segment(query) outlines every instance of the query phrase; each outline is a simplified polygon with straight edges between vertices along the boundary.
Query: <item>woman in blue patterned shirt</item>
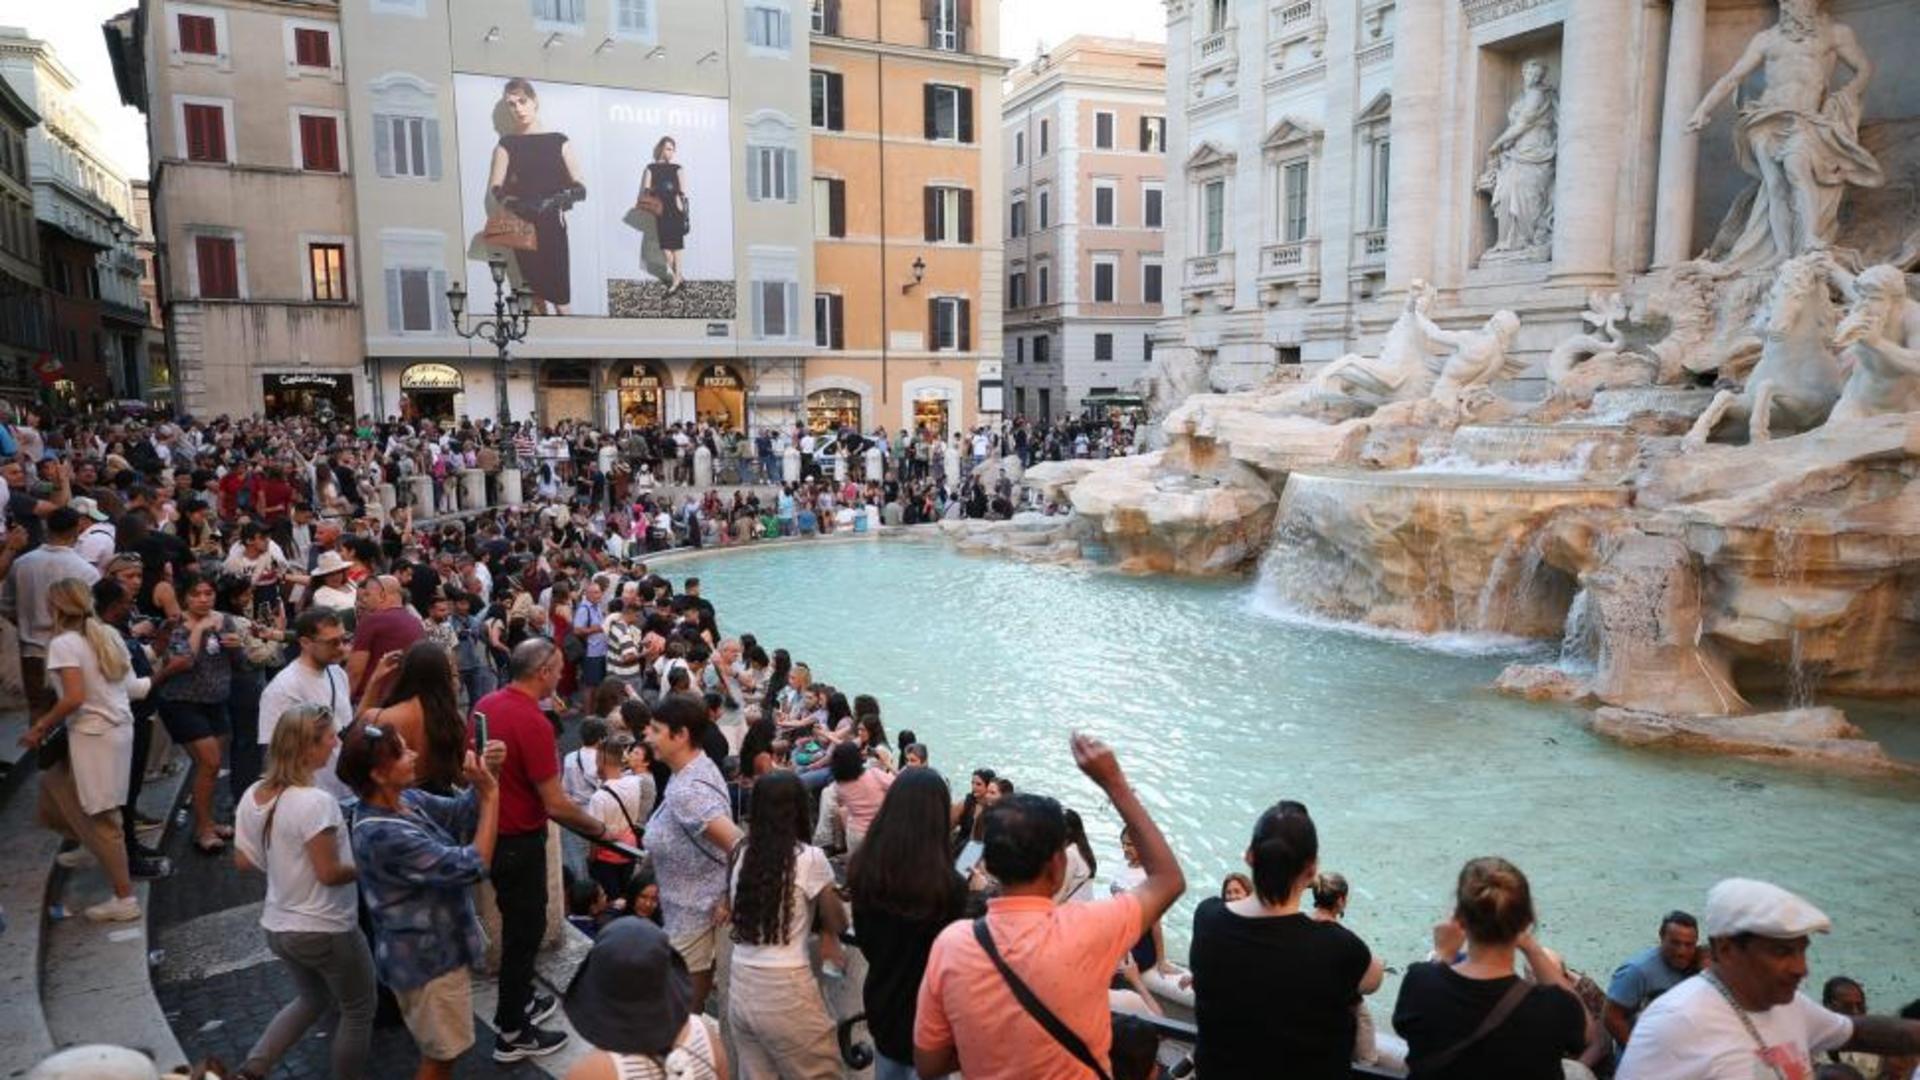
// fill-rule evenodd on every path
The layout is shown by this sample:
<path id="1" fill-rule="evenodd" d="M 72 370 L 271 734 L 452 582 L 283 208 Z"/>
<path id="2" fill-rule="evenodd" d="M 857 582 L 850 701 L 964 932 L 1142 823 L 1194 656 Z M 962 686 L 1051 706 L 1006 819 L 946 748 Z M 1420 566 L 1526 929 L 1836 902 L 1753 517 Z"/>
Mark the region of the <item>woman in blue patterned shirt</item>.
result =
<path id="1" fill-rule="evenodd" d="M 484 763 L 469 750 L 463 768 L 469 788 L 455 798 L 439 797 L 414 788 L 417 754 L 394 728 L 361 722 L 346 731 L 336 773 L 360 798 L 351 815 L 352 846 L 362 892 L 373 922 L 375 967 L 381 981 L 393 990 L 423 1058 L 417 1080 L 451 1078 L 453 1063 L 475 1042 L 469 967 L 483 956 L 482 931 L 471 900 L 471 887 L 486 878 L 496 838 L 499 803 L 495 773 L 506 751 L 504 742 L 489 741 Z"/>

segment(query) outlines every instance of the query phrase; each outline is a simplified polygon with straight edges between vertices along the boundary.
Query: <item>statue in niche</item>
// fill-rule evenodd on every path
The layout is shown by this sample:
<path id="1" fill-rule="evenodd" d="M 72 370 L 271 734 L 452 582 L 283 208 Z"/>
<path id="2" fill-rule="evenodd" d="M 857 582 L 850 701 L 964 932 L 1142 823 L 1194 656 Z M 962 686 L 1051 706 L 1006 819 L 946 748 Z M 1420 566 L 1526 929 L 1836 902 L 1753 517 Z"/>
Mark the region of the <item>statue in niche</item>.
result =
<path id="1" fill-rule="evenodd" d="M 1904 272 L 1891 264 L 1872 267 L 1849 281 L 1844 273 L 1837 275 L 1854 301 L 1837 335 L 1837 344 L 1852 363 L 1852 370 L 1829 417 L 1828 424 L 1890 413 L 1920 412 L 1920 305 L 1910 297 Z"/>
<path id="2" fill-rule="evenodd" d="M 1489 197 L 1497 228 L 1495 244 L 1481 256 L 1481 264 L 1544 260 L 1549 256 L 1554 219 L 1553 195 L 1557 149 L 1557 91 L 1547 81 L 1546 64 L 1536 59 L 1523 64 L 1523 92 L 1509 109 L 1507 127 L 1490 146 L 1488 163 L 1476 186 Z"/>
<path id="3" fill-rule="evenodd" d="M 1839 211 L 1848 186 L 1880 187 L 1886 177 L 1877 159 L 1858 140 L 1862 100 L 1873 69 L 1851 29 L 1821 11 L 1822 0 L 1780 0 L 1779 22 L 1753 37 L 1739 61 L 1708 90 L 1686 127 L 1689 132 L 1700 132 L 1749 75 L 1764 70 L 1766 87 L 1757 100 L 1739 103 L 1734 145 L 1741 168 L 1759 181 L 1735 203 L 1711 256 L 1714 261 L 1741 271 L 1762 270 L 1831 245 L 1837 235 Z M 1835 90 L 1830 86 L 1837 66 L 1843 61 L 1852 72 L 1849 82 Z M 1740 232 L 1728 238 L 1738 221 Z"/>

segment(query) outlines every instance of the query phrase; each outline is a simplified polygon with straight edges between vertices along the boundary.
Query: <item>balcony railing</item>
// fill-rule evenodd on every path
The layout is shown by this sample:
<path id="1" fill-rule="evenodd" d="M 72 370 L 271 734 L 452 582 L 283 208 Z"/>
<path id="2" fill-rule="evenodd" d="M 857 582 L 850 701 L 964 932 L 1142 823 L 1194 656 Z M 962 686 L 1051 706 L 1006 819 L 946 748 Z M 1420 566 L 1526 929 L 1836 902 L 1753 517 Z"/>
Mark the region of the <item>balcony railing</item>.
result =
<path id="1" fill-rule="evenodd" d="M 1189 258 L 1186 265 L 1185 286 L 1190 291 L 1211 290 L 1231 286 L 1233 279 L 1233 256 L 1231 252 L 1222 252 L 1218 254 Z"/>
<path id="2" fill-rule="evenodd" d="M 1300 0 L 1281 9 L 1279 13 L 1279 24 L 1284 29 L 1289 29 L 1311 20 L 1314 14 L 1315 5 L 1314 0 Z"/>
<path id="3" fill-rule="evenodd" d="M 1196 52 L 1199 66 L 1207 65 L 1226 58 L 1232 53 L 1232 32 L 1230 29 L 1200 39 Z"/>
<path id="4" fill-rule="evenodd" d="M 1354 261 L 1356 266 L 1365 267 L 1384 267 L 1388 245 L 1388 229 L 1381 228 L 1359 232 L 1354 237 L 1355 248 Z"/>
<path id="5" fill-rule="evenodd" d="M 1312 279 L 1319 277 L 1319 263 L 1320 241 L 1314 237 L 1300 240 L 1266 245 L 1262 250 L 1261 277 L 1263 281 L 1282 282 Z"/>

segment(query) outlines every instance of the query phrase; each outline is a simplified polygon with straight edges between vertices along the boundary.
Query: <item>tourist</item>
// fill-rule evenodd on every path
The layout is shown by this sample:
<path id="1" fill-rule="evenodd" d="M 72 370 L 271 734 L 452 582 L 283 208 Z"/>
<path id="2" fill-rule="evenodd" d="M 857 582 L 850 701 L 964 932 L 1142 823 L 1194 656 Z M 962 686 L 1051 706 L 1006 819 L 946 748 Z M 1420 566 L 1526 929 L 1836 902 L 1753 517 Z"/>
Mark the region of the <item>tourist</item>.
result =
<path id="1" fill-rule="evenodd" d="M 804 841 L 811 829 L 807 792 L 794 773 L 775 773 L 756 783 L 747 840 L 738 848 L 731 873 L 731 937 L 734 944 L 726 1011 L 742 1080 L 834 1080 L 844 1075 L 832 1020 L 808 959 L 808 934 L 818 924 L 823 963 L 837 962 L 839 934 L 847 928 L 847 916 L 824 851 Z"/>
<path id="2" fill-rule="evenodd" d="M 358 1077 L 365 1073 L 376 1001 L 372 957 L 357 922 L 357 874 L 340 804 L 332 795 L 312 785 L 313 774 L 331 762 L 340 747 L 333 717 L 324 706 L 299 705 L 277 719 L 267 757 L 266 775 L 236 801 L 236 864 L 242 869 L 263 868 L 268 882 L 260 919 L 269 949 L 287 965 L 297 996 L 280 1009 L 240 1065 L 235 1080 L 264 1080 L 290 1048 L 330 1009 L 338 1012 L 329 1052 L 332 1077 Z"/>
<path id="3" fill-rule="evenodd" d="M 607 827 L 571 801 L 561 787 L 559 757 L 553 726 L 542 710 L 542 703 L 554 696 L 563 669 L 560 649 L 547 639 L 532 638 L 515 647 L 509 660 L 509 684 L 475 704 L 475 713 L 487 716 L 489 737 L 503 743 L 506 749 L 499 775 L 499 835 L 491 861 L 490 878 L 501 914 L 499 996 L 494 1015 L 494 1060 L 504 1063 L 552 1053 L 566 1043 L 566 1034 L 537 1026 L 557 1006 L 553 998 L 533 991 L 534 964 L 546 923 L 547 895 L 548 823 L 550 818 L 590 839 L 605 839 Z"/>
<path id="4" fill-rule="evenodd" d="M 1165 944 L 1163 926 L 1156 921 L 1136 942 L 1129 956 L 1132 967 L 1130 975 L 1146 1009 L 1156 1013 L 1160 1011 L 1154 998 L 1163 998 L 1190 1010 L 1194 1005 L 1191 975 L 1170 960 Z M 1111 887 L 1114 892 L 1121 892 L 1136 885 L 1142 874 L 1136 841 L 1131 831 L 1123 827 L 1120 838 L 1125 869 L 1117 875 Z M 1001 776 L 994 781 L 1002 799 L 1011 794 L 1011 782 Z"/>
<path id="5" fill-rule="evenodd" d="M 1607 988 L 1603 1022 L 1615 1044 L 1622 1049 L 1628 1044 L 1633 1025 L 1638 1016 L 1651 1002 L 1701 970 L 1698 923 L 1691 914 L 1673 910 L 1662 919 L 1658 934 L 1658 942 L 1631 957 L 1615 970 Z"/>
<path id="6" fill-rule="evenodd" d="M 904 772 L 887 793 L 861 847 L 847 862 L 847 887 L 853 894 L 853 920 L 860 932 L 860 952 L 867 960 L 867 978 L 860 990 L 874 1047 L 874 1080 L 914 1080 L 913 1029 L 920 984 L 935 937 L 959 916 L 967 900 L 967 885 L 945 853 L 949 791 L 940 774 L 926 768 Z"/>
<path id="7" fill-rule="evenodd" d="M 119 634 L 96 617 L 89 581 L 76 577 L 55 581 L 44 591 L 49 634 L 44 668 L 58 699 L 32 720 L 19 742 L 35 752 L 40 771 L 38 806 L 40 820 L 80 848 L 59 858 L 62 866 L 79 866 L 81 848 L 99 864 L 112 891 L 112 898 L 86 907 L 82 913 L 92 921 L 121 922 L 140 919 L 141 909 L 134 894 L 122 824 L 122 808 L 126 801 L 133 736 L 130 698 L 146 695 L 149 682 L 134 677 L 128 652 Z"/>
<path id="8" fill-rule="evenodd" d="M 433 794 L 453 796 L 464 772 L 464 755 L 468 745 L 466 723 L 457 701 L 458 686 L 450 652 L 436 641 L 423 639 L 410 646 L 402 657 L 389 652 L 381 658 L 380 667 L 397 669 L 392 672 L 377 669 L 369 682 L 390 684 L 381 704 L 362 706 L 358 719 L 396 730 L 419 755 L 416 771 L 416 784 Z"/>
<path id="9" fill-rule="evenodd" d="M 605 630 L 607 671 L 608 680 L 622 684 L 637 694 L 643 688 L 642 667 L 642 650 L 644 634 L 643 611 L 637 599 L 630 603 L 625 597 L 617 597 L 607 602 L 608 619 Z"/>
<path id="10" fill-rule="evenodd" d="M 467 787 L 458 798 L 437 797 L 414 787 L 417 756 L 400 735 L 377 725 L 357 724 L 348 729 L 338 760 L 338 775 L 359 798 L 349 822 L 353 857 L 373 928 L 375 967 L 381 982 L 396 995 L 407 1027 L 423 1057 L 415 1080 L 449 1080 L 455 1063 L 474 1043 L 470 968 L 484 958 L 485 944 L 472 900 L 473 886 L 484 880 L 494 852 L 500 807 L 499 790 L 493 770 L 506 753 L 504 743 L 490 740 L 484 760 L 469 752 L 463 761 Z"/>
<path id="11" fill-rule="evenodd" d="M 278 672 L 261 692 L 259 708 L 259 739 L 263 745 L 270 745 L 278 718 L 297 705 L 317 705 L 326 708 L 338 727 L 346 724 L 353 714 L 347 674 L 338 662 L 346 650 L 347 635 L 341 614 L 328 607 L 316 607 L 303 612 L 294 620 L 292 631 L 299 650 L 298 656 Z M 337 780 L 331 763 L 315 771 L 314 785 L 342 799 L 350 796 L 349 790 Z"/>
<path id="12" fill-rule="evenodd" d="M 405 592 L 398 580 L 388 574 L 369 578 L 359 589 L 357 621 L 353 627 L 352 644 L 346 663 L 350 688 L 356 702 L 382 699 L 387 687 L 371 679 L 380 659 L 391 653 L 401 654 L 426 634 L 419 616 L 405 606 Z"/>
<path id="13" fill-rule="evenodd" d="M 227 616 L 240 645 L 232 657 L 232 674 L 227 708 L 231 735 L 228 758 L 230 791 L 235 799 L 260 777 L 263 760 L 258 735 L 259 703 L 265 682 L 283 664 L 279 642 L 285 636 L 276 626 L 255 622 L 254 584 L 250 577 L 226 575 L 217 584 L 215 610 Z"/>
<path id="14" fill-rule="evenodd" d="M 603 739 L 597 750 L 597 786 L 587 805 L 587 811 L 608 829 L 607 840 L 633 848 L 640 846 L 643 829 L 640 823 L 648 819 L 658 798 L 645 744 L 625 732 Z M 636 862 L 630 855 L 604 844 L 595 844 L 589 853 L 588 872 L 613 897 L 623 895 Z"/>
<path id="15" fill-rule="evenodd" d="M 1017 795 L 1000 801 L 985 817 L 983 864 L 1001 888 L 982 919 L 950 925 L 935 939 L 919 994 L 914 1034 L 915 1068 L 927 1078 L 962 1070 L 969 1079 L 1083 1077 L 1088 1070 L 1105 1074 L 1112 1035 L 1107 985 L 1120 960 L 1185 889 L 1185 879 L 1173 854 L 1126 779 L 1112 751 L 1095 738 L 1076 734 L 1071 743 L 1076 764 L 1107 796 L 1122 819 L 1137 834 L 1145 877 L 1135 889 L 1107 900 L 1056 906 L 1051 900 L 1066 872 L 1066 827 L 1059 803 L 1037 795 Z M 1011 988 L 1018 979 L 1038 1005 L 1025 1007 Z M 1039 1009 L 1053 1016 L 1057 1036 L 1038 1018 Z"/>
<path id="16" fill-rule="evenodd" d="M 644 918 L 617 918 L 605 927 L 575 972 L 564 994 L 567 1021 L 596 1052 L 580 1057 L 565 1074 L 567 1080 L 723 1080 L 733 1074 L 717 1025 L 692 1007 L 692 978 L 663 931 Z"/>
<path id="17" fill-rule="evenodd" d="M 1388 1041 L 1398 1045 L 1383 1052 L 1371 1015 L 1364 1000 L 1354 1004 L 1356 1031 L 1353 1047 L 1353 1061 L 1365 1064 L 1385 1064 L 1396 1069 L 1404 1069 L 1404 1044 L 1391 1035 Z M 1310 887 L 1312 902 L 1311 918 L 1319 922 L 1344 924 L 1350 893 L 1349 884 L 1343 875 L 1324 871 L 1316 877 Z"/>
<path id="18" fill-rule="evenodd" d="M 668 695 L 652 710 L 645 737 L 655 757 L 672 770 L 672 777 L 645 828 L 648 846 L 659 885 L 664 927 L 692 975 L 694 1011 L 701 1011 L 714 984 L 730 914 L 727 905 L 729 859 L 742 834 L 729 815 L 731 805 L 720 769 L 701 748 L 703 729 L 709 724 L 702 701 L 682 695 Z"/>
<path id="19" fill-rule="evenodd" d="M 1454 913 L 1435 929 L 1435 960 L 1411 964 L 1403 980 L 1393 1016 L 1393 1028 L 1407 1041 L 1410 1075 L 1421 1080 L 1477 1080 L 1491 1076 L 1519 1080 L 1558 1080 L 1565 1074 L 1563 1059 L 1580 1056 L 1588 1044 L 1587 1017 L 1557 962 L 1531 935 L 1535 917 L 1528 880 L 1519 869 L 1503 859 L 1490 857 L 1470 860 L 1459 873 Z M 1524 955 L 1532 974 L 1531 981 L 1516 974 L 1515 953 Z"/>
<path id="20" fill-rule="evenodd" d="M 609 733 L 609 722 L 599 713 L 591 713 L 582 719 L 579 727 L 580 747 L 566 754 L 562 761 L 562 788 L 568 799 L 584 810 L 599 785 L 599 772 L 598 749 Z"/>
<path id="21" fill-rule="evenodd" d="M 1253 879 L 1242 873 L 1233 873 L 1226 876 L 1220 883 L 1220 899 L 1232 904 L 1235 900 L 1243 900 L 1253 895 Z"/>
<path id="22" fill-rule="evenodd" d="M 82 518 L 68 506 L 50 507 L 45 517 L 45 541 L 17 556 L 0 580 L 0 615 L 17 626 L 20 644 L 20 668 L 30 713 L 41 714 L 53 706 L 55 693 L 45 676 L 47 649 L 54 632 L 47 599 L 55 583 L 71 578 L 90 586 L 99 576 L 99 571 L 73 549 Z M 42 521 L 30 512 L 23 516 L 14 510 L 14 521 L 32 526 L 24 534 L 17 529 L 13 534 L 30 544 Z"/>
<path id="23" fill-rule="evenodd" d="M 1843 975 L 1829 978 L 1822 986 L 1821 1001 L 1822 1006 L 1843 1016 L 1854 1017 L 1868 1015 L 1865 988 L 1855 979 Z M 1830 1063 L 1847 1065 L 1859 1071 L 1863 1077 L 1872 1077 L 1879 1072 L 1884 1059 L 1879 1056 L 1852 1051 L 1831 1050 L 1826 1055 Z"/>
<path id="24" fill-rule="evenodd" d="M 1086 834 L 1083 820 L 1076 810 L 1066 809 L 1064 815 L 1067 828 L 1067 870 L 1060 887 L 1053 899 L 1056 904 L 1092 899 L 1094 895 L 1093 883 L 1098 867 L 1098 862 Z"/>
<path id="25" fill-rule="evenodd" d="M 585 584 L 580 602 L 572 611 L 570 633 L 580 640 L 582 650 L 578 663 L 580 674 L 580 685 L 589 692 L 600 685 L 606 674 L 608 641 L 605 632 L 606 613 L 601 603 L 602 591 L 598 578 L 589 578 Z"/>
<path id="26" fill-rule="evenodd" d="M 177 583 L 185 606 L 182 619 L 174 624 L 165 646 L 167 656 L 191 658 L 193 666 L 158 687 L 159 715 L 173 741 L 188 751 L 194 768 L 190 793 L 194 848 L 202 854 L 216 854 L 225 850 L 232 828 L 214 821 L 213 792 L 222 757 L 222 742 L 229 734 L 228 707 L 235 656 L 242 647 L 231 618 L 214 610 L 215 588 L 212 580 L 191 570 Z"/>
<path id="27" fill-rule="evenodd" d="M 139 794 L 144 785 L 148 758 L 151 752 L 154 716 L 158 705 L 151 688 L 191 666 L 185 658 L 173 658 L 166 667 L 154 668 L 146 648 L 131 621 L 132 593 L 122 581 L 127 575 L 108 575 L 93 584 L 92 593 L 98 618 L 118 632 L 127 651 L 133 678 L 149 680 L 149 693 L 144 697 L 130 700 L 132 724 L 131 750 L 128 762 L 127 793 L 120 812 L 130 874 L 137 879 L 162 879 L 173 872 L 170 860 L 138 838 L 143 821 L 137 809 Z M 150 636 L 152 624 L 142 624 L 140 629 Z M 138 568 L 133 568 L 136 588 Z"/>
<path id="28" fill-rule="evenodd" d="M 894 774 L 878 767 L 869 768 L 858 745 L 847 742 L 835 745 L 829 755 L 835 816 L 845 833 L 848 853 L 857 851 L 894 778 Z"/>
<path id="29" fill-rule="evenodd" d="M 1720 881 L 1708 893 L 1704 923 L 1710 962 L 1704 971 L 1656 999 L 1639 1018 L 1615 1076 L 1620 1080 L 1742 1080 L 1771 1073 L 1790 1079 L 1808 1072 L 1811 1058 L 1835 1051 L 1890 1055 L 1920 1055 L 1920 1020 L 1868 1015 L 1846 1016 L 1827 1009 L 1798 992 L 1806 973 L 1811 934 L 1830 931 L 1830 919 L 1804 899 L 1768 882 L 1737 878 Z"/>
<path id="30" fill-rule="evenodd" d="M 951 819 L 953 826 L 952 852 L 957 856 L 974 837 L 977 820 L 980 816 L 996 779 L 996 772 L 990 768 L 978 768 L 972 773 L 969 790 L 966 796 L 954 804 L 951 810 Z"/>
<path id="31" fill-rule="evenodd" d="M 1191 958 L 1198 1034 L 1194 1058 L 1197 1075 L 1210 1078 L 1267 1076 L 1275 1059 L 1287 1062 L 1286 1076 L 1343 1080 L 1349 1076 L 1356 1035 L 1355 1005 L 1380 986 L 1384 969 L 1362 941 L 1336 922 L 1317 919 L 1302 908 L 1302 896 L 1317 878 L 1319 843 L 1315 826 L 1304 805 L 1283 800 L 1258 819 L 1244 857 L 1252 872 L 1255 894 L 1232 902 L 1212 897 L 1202 902 L 1194 917 Z"/>

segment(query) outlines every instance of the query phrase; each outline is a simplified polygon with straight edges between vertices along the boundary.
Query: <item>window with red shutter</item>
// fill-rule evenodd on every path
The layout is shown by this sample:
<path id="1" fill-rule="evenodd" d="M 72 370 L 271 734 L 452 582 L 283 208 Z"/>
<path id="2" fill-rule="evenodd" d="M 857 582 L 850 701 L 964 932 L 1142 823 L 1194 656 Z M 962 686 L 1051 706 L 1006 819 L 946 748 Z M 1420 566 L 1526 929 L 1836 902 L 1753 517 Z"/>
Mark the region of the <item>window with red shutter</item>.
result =
<path id="1" fill-rule="evenodd" d="M 211 56 L 218 54 L 216 23 L 213 17 L 204 15 L 180 14 L 177 18 L 177 35 L 179 52 Z"/>
<path id="2" fill-rule="evenodd" d="M 196 260 L 200 298 L 237 299 L 239 295 L 236 251 L 234 241 L 227 237 L 196 236 Z"/>
<path id="3" fill-rule="evenodd" d="M 296 28 L 294 34 L 296 64 L 303 67 L 330 68 L 330 37 L 327 31 L 318 29 Z"/>
<path id="4" fill-rule="evenodd" d="M 340 172 L 336 118 L 325 116 L 301 115 L 299 121 L 303 169 L 311 171 Z"/>
<path id="5" fill-rule="evenodd" d="M 227 162 L 224 109 L 218 105 L 185 104 L 182 110 L 182 118 L 187 140 L 187 156 L 190 161 L 221 163 Z"/>

